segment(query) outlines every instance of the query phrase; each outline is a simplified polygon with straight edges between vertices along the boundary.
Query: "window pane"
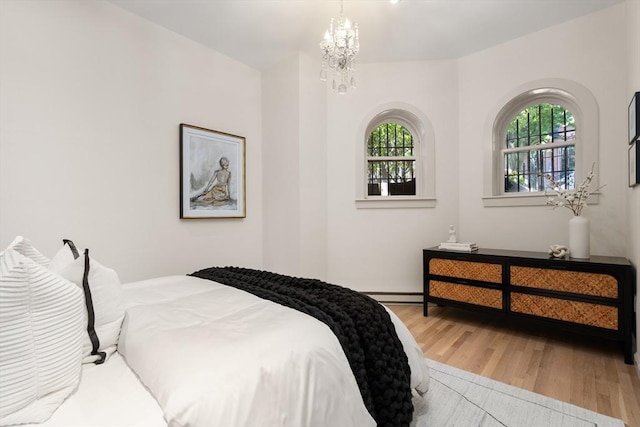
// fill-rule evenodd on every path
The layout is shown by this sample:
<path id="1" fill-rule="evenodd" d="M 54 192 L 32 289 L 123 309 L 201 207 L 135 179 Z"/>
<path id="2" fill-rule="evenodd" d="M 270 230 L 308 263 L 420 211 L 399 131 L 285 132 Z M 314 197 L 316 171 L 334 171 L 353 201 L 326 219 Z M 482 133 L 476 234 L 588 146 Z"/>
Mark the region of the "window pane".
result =
<path id="1" fill-rule="evenodd" d="M 386 156 L 397 157 L 414 156 L 414 144 L 412 134 L 405 128 L 401 125 L 396 123 L 385 123 L 374 129 L 369 136 L 367 147 L 368 156 L 373 157 Z"/>
<path id="2" fill-rule="evenodd" d="M 575 138 L 575 121 L 572 113 L 561 106 L 546 103 L 532 106 L 522 111 L 515 116 L 510 123 L 507 129 L 505 147 L 510 148 L 530 146 L 557 141 L 567 141 Z"/>
<path id="3" fill-rule="evenodd" d="M 550 175 L 554 181 L 560 184 L 563 189 L 575 189 L 575 147 L 571 146 L 567 147 L 553 148 L 544 150 L 545 162 L 545 168 L 542 173 L 545 175 Z M 545 189 L 549 189 L 549 184 L 545 182 Z"/>
<path id="4" fill-rule="evenodd" d="M 520 188 L 524 183 L 524 179 L 520 175 L 520 153 L 509 153 L 505 155 L 505 192 L 514 192 L 527 191 L 522 189 Z"/>
<path id="5" fill-rule="evenodd" d="M 386 166 L 387 166 L 386 162 L 376 161 L 369 161 L 368 164 L 368 195 L 382 195 L 382 187 L 383 181 L 385 184 L 385 193 L 386 191 L 386 185 L 388 173 Z"/>
<path id="6" fill-rule="evenodd" d="M 517 192 L 544 191 L 549 188 L 544 175 L 549 175 L 565 189 L 575 189 L 575 146 L 569 146 L 555 148 L 551 147 L 537 150 L 505 154 L 505 192 Z"/>
<path id="7" fill-rule="evenodd" d="M 538 152 L 519 152 L 517 153 L 509 153 L 505 155 L 505 163 L 507 167 L 505 170 L 505 192 L 521 192 L 538 191 L 538 176 L 537 172 Z"/>
<path id="8" fill-rule="evenodd" d="M 370 160 L 368 163 L 368 196 L 380 195 L 384 196 L 403 195 L 416 195 L 415 180 L 415 161 L 400 161 L 392 160 L 382 161 Z"/>
<path id="9" fill-rule="evenodd" d="M 367 148 L 367 155 L 370 156 L 378 156 L 377 147 L 379 146 L 377 138 L 374 131 L 369 135 L 368 139 Z"/>

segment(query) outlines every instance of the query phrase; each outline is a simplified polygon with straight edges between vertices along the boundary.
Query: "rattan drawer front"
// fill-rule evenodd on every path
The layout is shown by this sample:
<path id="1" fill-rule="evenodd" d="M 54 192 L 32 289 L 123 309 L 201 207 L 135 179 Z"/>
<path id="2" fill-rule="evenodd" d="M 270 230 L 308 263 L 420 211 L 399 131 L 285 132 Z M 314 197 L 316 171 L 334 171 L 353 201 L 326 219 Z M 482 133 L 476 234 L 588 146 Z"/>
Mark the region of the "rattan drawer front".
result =
<path id="1" fill-rule="evenodd" d="M 475 280 L 497 283 L 502 283 L 502 266 L 499 264 L 495 264 L 446 259 L 432 258 L 429 262 L 429 270 L 430 274 Z"/>
<path id="2" fill-rule="evenodd" d="M 576 323 L 609 329 L 618 330 L 618 307 L 606 306 L 589 303 L 540 296 L 517 293 L 511 293 L 511 311 L 521 313 L 536 315 L 542 317 L 551 318 Z"/>
<path id="3" fill-rule="evenodd" d="M 581 294 L 614 298 L 618 298 L 618 282 L 613 276 L 599 273 L 570 271 L 515 266 L 511 266 L 511 284 L 517 286 L 522 286 Z"/>
<path id="4" fill-rule="evenodd" d="M 502 309 L 502 291 L 452 283 L 437 281 L 429 281 L 429 295 L 436 297 L 494 308 Z"/>

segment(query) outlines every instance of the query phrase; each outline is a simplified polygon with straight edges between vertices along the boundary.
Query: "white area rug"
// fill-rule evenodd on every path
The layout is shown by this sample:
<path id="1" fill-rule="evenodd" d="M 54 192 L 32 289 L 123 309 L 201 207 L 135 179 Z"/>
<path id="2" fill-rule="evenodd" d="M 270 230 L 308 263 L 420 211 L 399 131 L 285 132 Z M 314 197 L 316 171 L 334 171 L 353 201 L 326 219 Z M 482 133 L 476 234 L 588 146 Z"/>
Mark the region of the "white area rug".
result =
<path id="1" fill-rule="evenodd" d="M 419 427 L 591 427 L 625 427 L 621 420 L 599 414 L 592 411 L 502 383 L 427 359 L 431 376 L 429 390 L 425 399 L 414 399 L 415 414 L 412 426 Z"/>

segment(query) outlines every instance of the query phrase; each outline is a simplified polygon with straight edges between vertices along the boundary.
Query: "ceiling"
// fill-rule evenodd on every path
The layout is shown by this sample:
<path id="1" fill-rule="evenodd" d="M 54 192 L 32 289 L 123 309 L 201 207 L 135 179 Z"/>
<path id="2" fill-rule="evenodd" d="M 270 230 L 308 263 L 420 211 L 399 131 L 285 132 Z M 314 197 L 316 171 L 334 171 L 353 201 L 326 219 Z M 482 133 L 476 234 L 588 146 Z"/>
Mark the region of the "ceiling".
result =
<path id="1" fill-rule="evenodd" d="M 357 22 L 360 30 L 360 52 L 357 58 L 359 63 L 446 59 L 457 58 L 619 3 L 625 0 L 402 0 L 394 5 L 388 0 L 344 0 L 344 14 L 353 22 Z M 304 51 L 319 55 L 318 45 L 332 17 L 338 18 L 341 2 L 337 0 L 108 0 L 114 4 L 259 70 L 267 69 L 297 52 Z M 549 46 L 549 52 L 556 51 L 563 41 L 559 40 L 557 45 Z"/>

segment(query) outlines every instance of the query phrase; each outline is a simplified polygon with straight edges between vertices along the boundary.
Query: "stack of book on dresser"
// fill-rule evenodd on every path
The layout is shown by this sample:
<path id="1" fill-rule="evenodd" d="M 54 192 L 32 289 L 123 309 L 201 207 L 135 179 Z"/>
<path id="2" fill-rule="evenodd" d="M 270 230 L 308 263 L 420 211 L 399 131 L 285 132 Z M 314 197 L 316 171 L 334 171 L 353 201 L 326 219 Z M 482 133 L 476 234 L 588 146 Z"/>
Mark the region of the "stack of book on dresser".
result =
<path id="1" fill-rule="evenodd" d="M 439 249 L 451 250 L 455 251 L 468 252 L 473 252 L 478 250 L 478 245 L 474 242 L 444 242 L 439 245 Z"/>

